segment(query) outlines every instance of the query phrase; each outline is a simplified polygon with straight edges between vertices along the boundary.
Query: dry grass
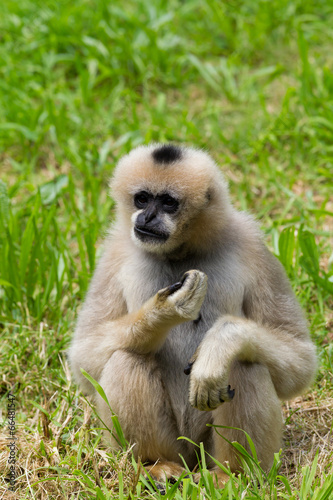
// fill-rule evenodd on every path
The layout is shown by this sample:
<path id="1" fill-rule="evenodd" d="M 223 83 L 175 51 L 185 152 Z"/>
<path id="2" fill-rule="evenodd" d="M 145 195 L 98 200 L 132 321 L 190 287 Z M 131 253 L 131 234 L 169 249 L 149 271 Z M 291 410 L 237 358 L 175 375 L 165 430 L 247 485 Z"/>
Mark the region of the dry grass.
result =
<path id="1" fill-rule="evenodd" d="M 123 478 L 123 491 L 135 491 L 139 478 L 133 466 L 131 458 L 131 449 L 114 455 L 101 443 L 94 448 L 89 445 L 90 439 L 99 433 L 98 428 L 100 424 L 97 418 L 93 416 L 91 408 L 86 399 L 77 394 L 77 406 L 83 414 L 80 425 L 71 430 L 71 422 L 73 418 L 73 408 L 69 407 L 66 401 L 62 402 L 57 421 L 52 422 L 39 408 L 33 411 L 24 425 L 19 425 L 16 435 L 17 439 L 17 472 L 16 493 L 8 492 L 8 476 L 9 472 L 7 443 L 8 433 L 6 427 L 2 428 L 0 434 L 0 445 L 1 449 L 0 458 L 0 498 L 34 498 L 44 500 L 48 499 L 79 498 L 81 493 L 86 492 L 86 485 L 80 482 L 78 471 L 89 473 L 96 486 L 101 486 L 101 477 L 109 492 L 116 495 L 119 491 L 119 477 Z M 79 460 L 73 454 L 73 450 L 82 447 Z M 69 432 L 70 436 L 63 445 L 62 438 L 64 432 Z M 43 407 L 48 413 L 50 404 L 45 400 Z M 68 387 L 70 391 L 75 391 L 74 387 Z"/>
<path id="2" fill-rule="evenodd" d="M 318 395 L 317 391 L 313 391 L 302 397 L 299 397 L 292 401 L 288 402 L 283 405 L 283 412 L 286 423 L 285 427 L 284 448 L 281 471 L 288 479 L 293 486 L 298 489 L 302 480 L 301 469 L 307 465 L 311 466 L 316 455 L 318 452 L 318 466 L 317 473 L 319 476 L 333 472 L 332 455 L 333 457 L 333 432 L 332 425 L 333 397 L 329 397 L 323 398 Z"/>
<path id="3" fill-rule="evenodd" d="M 17 489 L 15 493 L 8 492 L 8 450 L 6 446 L 8 434 L 6 427 L 1 429 L 0 438 L 1 451 L 0 456 L 0 498 L 34 498 L 42 500 L 48 499 L 79 498 L 87 489 L 86 481 L 81 480 L 78 470 L 88 474 L 95 487 L 103 484 L 116 499 L 119 495 L 120 479 L 122 491 L 134 493 L 138 486 L 139 476 L 132 464 L 131 450 L 114 454 L 99 439 L 97 446 L 88 444 L 101 434 L 98 428 L 100 424 L 87 401 L 77 393 L 76 408 L 69 407 L 68 403 L 63 399 L 56 421 L 51 421 L 38 407 L 31 411 L 26 422 L 18 426 L 17 435 L 17 471 L 19 476 L 16 485 Z M 333 397 L 326 397 L 332 391 L 325 380 L 321 385 L 319 392 L 315 390 L 284 404 L 283 411 L 285 422 L 284 446 L 280 473 L 285 475 L 292 487 L 299 489 L 302 479 L 301 468 L 307 465 L 311 465 L 318 452 L 318 475 L 332 473 L 333 438 L 332 425 Z M 73 414 L 79 409 L 81 415 L 80 424 L 71 429 Z M 49 394 L 42 407 L 45 411 L 49 412 L 54 395 Z M 68 391 L 76 391 L 68 378 Z M 72 452 L 80 447 L 83 448 L 78 456 Z M 70 433 L 63 442 L 62 438 L 64 433 Z"/>

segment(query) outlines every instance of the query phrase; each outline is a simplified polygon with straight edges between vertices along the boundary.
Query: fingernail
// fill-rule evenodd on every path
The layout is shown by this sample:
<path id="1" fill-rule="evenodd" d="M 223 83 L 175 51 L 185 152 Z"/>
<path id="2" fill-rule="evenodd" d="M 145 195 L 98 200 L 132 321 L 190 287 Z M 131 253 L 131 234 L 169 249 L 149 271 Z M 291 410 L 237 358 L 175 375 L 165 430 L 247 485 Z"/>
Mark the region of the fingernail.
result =
<path id="1" fill-rule="evenodd" d="M 191 372 L 192 367 L 194 363 L 195 362 L 190 362 L 186 368 L 184 369 L 184 373 L 187 375 L 189 375 Z"/>
<path id="2" fill-rule="evenodd" d="M 197 324 L 201 321 L 202 317 L 201 313 L 200 313 L 197 319 L 193 321 L 195 325 L 196 324 Z"/>
<path id="3" fill-rule="evenodd" d="M 171 295 L 172 294 L 178 290 L 182 287 L 182 283 L 180 282 L 178 282 L 174 284 L 169 286 L 168 291 L 169 289 L 169 295 Z"/>
<path id="4" fill-rule="evenodd" d="M 235 389 L 232 389 L 231 391 L 231 387 L 232 386 L 228 385 L 228 395 L 230 399 L 234 399 L 233 398 L 235 394 Z"/>

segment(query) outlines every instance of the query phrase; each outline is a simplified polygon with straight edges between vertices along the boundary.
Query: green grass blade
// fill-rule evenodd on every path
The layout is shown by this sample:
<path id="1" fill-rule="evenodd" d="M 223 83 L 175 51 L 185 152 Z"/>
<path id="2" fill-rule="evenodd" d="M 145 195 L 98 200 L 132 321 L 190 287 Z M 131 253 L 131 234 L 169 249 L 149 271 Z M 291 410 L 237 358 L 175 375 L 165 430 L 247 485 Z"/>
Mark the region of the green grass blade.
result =
<path id="1" fill-rule="evenodd" d="M 112 422 L 119 440 L 120 444 L 123 448 L 124 449 L 126 449 L 127 445 L 127 443 L 120 425 L 119 422 L 118 418 L 114 413 L 110 406 L 106 395 L 103 389 L 98 382 L 89 375 L 85 370 L 81 368 L 80 370 L 81 372 L 93 386 L 98 393 L 102 398 L 110 409 Z"/>

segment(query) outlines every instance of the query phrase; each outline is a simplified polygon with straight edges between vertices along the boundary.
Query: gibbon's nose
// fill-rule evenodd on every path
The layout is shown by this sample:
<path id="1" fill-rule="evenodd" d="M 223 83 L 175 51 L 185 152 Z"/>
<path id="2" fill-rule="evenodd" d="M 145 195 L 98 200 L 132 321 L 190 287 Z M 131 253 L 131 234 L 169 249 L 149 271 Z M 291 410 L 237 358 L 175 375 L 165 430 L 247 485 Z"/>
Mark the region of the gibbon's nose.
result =
<path id="1" fill-rule="evenodd" d="M 156 217 L 158 210 L 156 204 L 151 204 L 140 214 L 139 215 L 137 221 L 139 225 L 144 225 L 150 222 Z"/>
<path id="2" fill-rule="evenodd" d="M 145 212 L 146 223 L 150 222 L 156 217 L 158 210 L 156 203 L 153 203 L 149 206 L 148 206 Z"/>

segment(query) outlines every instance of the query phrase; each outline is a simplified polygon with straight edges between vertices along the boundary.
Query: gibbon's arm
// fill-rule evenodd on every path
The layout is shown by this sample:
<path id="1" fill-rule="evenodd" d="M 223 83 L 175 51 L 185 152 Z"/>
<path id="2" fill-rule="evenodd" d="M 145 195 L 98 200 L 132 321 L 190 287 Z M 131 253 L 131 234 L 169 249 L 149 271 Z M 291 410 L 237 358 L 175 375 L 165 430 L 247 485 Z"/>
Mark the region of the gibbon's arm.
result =
<path id="1" fill-rule="evenodd" d="M 243 307 L 245 318 L 228 315 L 219 318 L 206 335 L 191 361 L 190 403 L 201 410 L 210 410 L 216 408 L 222 402 L 232 400 L 233 393 L 228 386 L 228 378 L 232 363 L 236 360 L 267 365 L 277 394 L 280 399 L 290 399 L 303 391 L 310 383 L 314 376 L 317 364 L 315 347 L 310 339 L 304 317 L 281 265 L 267 250 L 264 261 L 254 270 L 252 286 L 246 290 Z"/>
<path id="2" fill-rule="evenodd" d="M 69 360 L 75 377 L 86 392 L 91 392 L 92 388 L 90 384 L 80 372 L 81 367 L 98 381 L 105 365 L 114 351 L 119 350 L 127 350 L 141 354 L 147 354 L 157 351 L 163 343 L 170 329 L 176 325 L 185 321 L 197 319 L 207 288 L 207 278 L 205 274 L 198 271 L 190 271 L 185 274 L 182 281 L 159 291 L 152 297 L 138 310 L 132 313 L 127 313 L 127 307 L 121 292 L 120 284 L 115 276 L 110 276 L 110 269 L 102 258 L 93 279 L 83 307 L 79 315 L 78 322 L 72 343 L 69 350 Z"/>

